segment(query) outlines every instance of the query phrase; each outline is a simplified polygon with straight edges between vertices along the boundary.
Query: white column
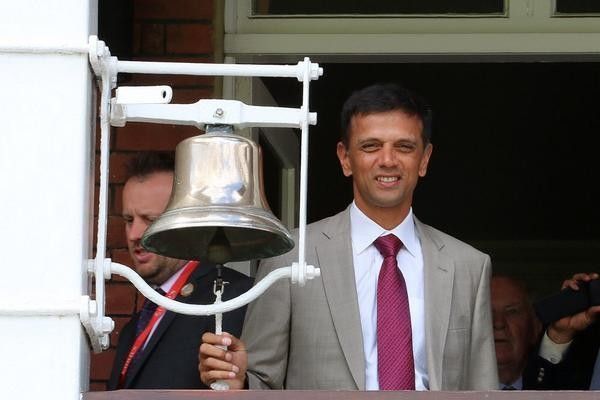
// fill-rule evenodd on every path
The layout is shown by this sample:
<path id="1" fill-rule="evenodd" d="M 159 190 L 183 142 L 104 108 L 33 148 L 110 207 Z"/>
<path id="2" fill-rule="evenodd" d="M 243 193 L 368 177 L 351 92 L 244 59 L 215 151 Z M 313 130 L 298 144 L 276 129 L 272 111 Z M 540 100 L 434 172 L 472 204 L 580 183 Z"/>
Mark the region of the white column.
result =
<path id="1" fill-rule="evenodd" d="M 17 0 L 0 2 L 0 270 L 3 274 L 0 283 L 0 399 L 79 399 L 81 391 L 87 391 L 89 376 L 89 352 L 86 336 L 74 307 L 89 290 L 83 263 L 91 256 L 94 176 L 93 101 L 93 80 L 86 53 L 74 51 L 53 52 L 46 49 L 86 47 L 89 34 L 97 32 L 97 2 L 93 0 Z M 52 309 L 63 309 L 59 314 Z"/>

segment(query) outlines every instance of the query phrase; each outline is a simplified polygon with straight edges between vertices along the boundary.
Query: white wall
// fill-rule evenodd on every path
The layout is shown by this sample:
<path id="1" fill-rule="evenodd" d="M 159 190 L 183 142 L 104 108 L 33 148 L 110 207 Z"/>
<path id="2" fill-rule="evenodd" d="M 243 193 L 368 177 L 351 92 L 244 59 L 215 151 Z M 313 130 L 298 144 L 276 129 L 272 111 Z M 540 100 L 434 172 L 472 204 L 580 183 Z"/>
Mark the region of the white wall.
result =
<path id="1" fill-rule="evenodd" d="M 75 308 L 83 294 L 87 294 L 87 276 L 84 272 L 84 260 L 90 257 L 93 182 L 94 142 L 92 135 L 92 77 L 87 55 L 82 52 L 73 54 L 16 52 L 15 47 L 39 47 L 86 46 L 89 34 L 96 34 L 97 4 L 95 0 L 20 0 L 0 2 L 0 267 L 3 276 L 0 282 L 0 399 L 76 399 L 88 388 L 89 358 L 87 339 Z M 50 310 L 58 307 L 74 311 L 63 311 L 61 315 L 24 315 L 17 310 Z"/>

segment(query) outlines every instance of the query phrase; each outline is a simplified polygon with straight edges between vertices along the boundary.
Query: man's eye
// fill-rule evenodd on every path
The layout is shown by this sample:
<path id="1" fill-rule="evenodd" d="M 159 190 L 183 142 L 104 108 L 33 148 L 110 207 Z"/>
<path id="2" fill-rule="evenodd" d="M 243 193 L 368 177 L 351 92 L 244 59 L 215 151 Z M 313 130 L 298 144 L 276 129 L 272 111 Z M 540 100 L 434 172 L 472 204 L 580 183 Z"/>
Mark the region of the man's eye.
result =
<path id="1" fill-rule="evenodd" d="M 411 152 L 415 149 L 415 145 L 407 143 L 403 143 L 398 145 L 397 146 L 397 147 L 400 151 L 405 152 Z"/>
<path id="2" fill-rule="evenodd" d="M 380 147 L 375 143 L 366 143 L 361 146 L 362 151 L 371 152 L 376 150 Z"/>
<path id="3" fill-rule="evenodd" d="M 516 307 L 509 307 L 511 308 L 507 308 L 505 311 L 507 315 L 514 315 L 519 313 L 520 311 L 520 309 Z"/>

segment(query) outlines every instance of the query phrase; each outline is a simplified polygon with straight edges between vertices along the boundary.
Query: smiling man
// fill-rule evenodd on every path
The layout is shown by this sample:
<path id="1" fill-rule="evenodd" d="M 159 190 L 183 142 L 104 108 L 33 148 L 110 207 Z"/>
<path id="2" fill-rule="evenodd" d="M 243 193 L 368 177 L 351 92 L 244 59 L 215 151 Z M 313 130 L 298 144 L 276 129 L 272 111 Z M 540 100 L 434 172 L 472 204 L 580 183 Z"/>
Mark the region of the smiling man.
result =
<path id="1" fill-rule="evenodd" d="M 498 388 L 489 296 L 490 258 L 466 244 L 420 222 L 413 214 L 412 199 L 418 180 L 426 174 L 432 151 L 429 110 L 418 96 L 395 84 L 371 85 L 354 93 L 343 106 L 341 120 L 342 136 L 336 152 L 344 175 L 352 178 L 354 200 L 342 213 L 308 225 L 306 240 L 306 262 L 321 269 L 321 277 L 308 282 L 305 287 L 290 286 L 289 281 L 280 281 L 249 306 L 242 338 L 204 334 L 200 353 L 200 374 L 205 383 L 227 378 L 231 388 L 362 390 L 482 390 Z M 278 267 L 290 265 L 297 260 L 297 250 L 261 263 L 257 280 Z M 231 345 L 227 352 L 215 346 L 223 344 Z"/>

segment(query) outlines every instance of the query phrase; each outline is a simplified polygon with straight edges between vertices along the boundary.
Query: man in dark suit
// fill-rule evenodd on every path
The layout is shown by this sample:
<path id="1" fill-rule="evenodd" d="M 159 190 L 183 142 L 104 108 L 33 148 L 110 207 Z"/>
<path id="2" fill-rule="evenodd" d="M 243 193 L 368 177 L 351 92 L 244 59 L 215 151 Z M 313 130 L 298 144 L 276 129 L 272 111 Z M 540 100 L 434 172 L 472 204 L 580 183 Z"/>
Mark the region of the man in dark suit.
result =
<path id="1" fill-rule="evenodd" d="M 593 306 L 585 310 L 573 315 L 565 317 L 550 324 L 546 330 L 540 346 L 538 361 L 538 368 L 543 368 L 545 372 L 544 382 L 547 387 L 556 390 L 600 390 L 600 324 L 597 319 L 600 314 L 600 306 Z M 570 279 L 563 282 L 562 289 L 569 288 L 579 291 L 579 285 L 583 282 L 589 282 L 600 277 L 598 273 L 577 273 Z"/>
<path id="2" fill-rule="evenodd" d="M 539 373 L 531 362 L 536 356 L 538 339 L 541 331 L 541 324 L 535 315 L 525 283 L 513 277 L 501 275 L 493 275 L 491 282 L 491 295 L 495 346 L 500 388 L 504 390 L 534 390 L 541 389 Z"/>
<path id="3" fill-rule="evenodd" d="M 172 299 L 191 304 L 212 304 L 215 300 L 213 285 L 218 276 L 226 282 L 222 300 L 227 300 L 242 294 L 252 286 L 252 279 L 229 268 L 218 268 L 213 264 L 169 258 L 148 252 L 140 244 L 141 238 L 146 229 L 165 209 L 169 201 L 173 184 L 174 159 L 171 153 L 141 153 L 131 161 L 128 170 L 128 177 L 123 190 L 123 214 L 129 253 L 133 261 L 134 268 L 146 282 Z M 115 361 L 107 389 L 195 389 L 206 388 L 199 379 L 197 367 L 198 350 L 203 332 L 215 331 L 215 318 L 211 316 L 192 316 L 173 313 L 146 300 L 142 310 L 135 314 L 120 334 Z M 241 330 L 246 307 L 223 314 L 223 330 L 239 335 Z"/>

